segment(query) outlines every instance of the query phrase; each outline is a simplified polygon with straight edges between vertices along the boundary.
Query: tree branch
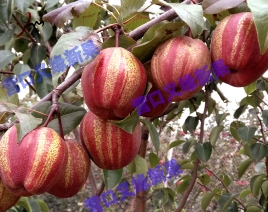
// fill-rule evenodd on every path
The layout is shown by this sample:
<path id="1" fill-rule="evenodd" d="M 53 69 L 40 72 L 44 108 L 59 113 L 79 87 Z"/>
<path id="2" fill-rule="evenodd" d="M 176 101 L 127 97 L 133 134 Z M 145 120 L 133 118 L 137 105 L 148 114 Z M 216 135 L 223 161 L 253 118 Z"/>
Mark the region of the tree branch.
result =
<path id="1" fill-rule="evenodd" d="M 195 162 L 195 164 L 193 172 L 191 181 L 189 186 L 184 194 L 182 198 L 179 206 L 176 210 L 175 212 L 180 212 L 183 208 L 186 203 L 187 200 L 195 184 L 197 178 L 197 174 L 199 163 L 200 165 L 200 160 L 197 158 Z M 208 101 L 210 93 L 207 87 L 206 86 L 205 98 L 205 102 L 204 111 L 202 115 L 200 130 L 200 134 L 199 141 L 201 143 L 203 143 L 204 131 L 204 127 L 206 116 L 206 115 L 208 108 Z"/>

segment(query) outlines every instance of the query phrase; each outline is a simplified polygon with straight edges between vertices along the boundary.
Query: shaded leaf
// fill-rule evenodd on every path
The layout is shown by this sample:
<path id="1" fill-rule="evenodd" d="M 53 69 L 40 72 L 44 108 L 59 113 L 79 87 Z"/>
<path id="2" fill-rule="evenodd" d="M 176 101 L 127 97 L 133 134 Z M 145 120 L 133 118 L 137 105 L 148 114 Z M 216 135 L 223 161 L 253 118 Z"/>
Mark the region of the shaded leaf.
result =
<path id="1" fill-rule="evenodd" d="M 191 132 L 192 133 L 194 132 L 199 122 L 199 118 L 197 117 L 188 116 L 185 121 L 184 125 L 186 126 L 187 130 Z"/>
<path id="2" fill-rule="evenodd" d="M 261 52 L 259 53 L 263 54 L 265 53 L 268 47 L 268 19 L 267 15 L 268 11 L 268 6 L 266 0 L 248 0 L 247 2 L 250 9 L 253 15 L 254 22 L 256 27 L 258 36 L 258 40 Z"/>
<path id="3" fill-rule="evenodd" d="M 210 142 L 206 142 L 203 144 L 199 143 L 195 143 L 195 151 L 197 156 L 201 161 L 206 162 L 208 161 L 211 155 L 212 151 L 212 147 Z"/>
<path id="4" fill-rule="evenodd" d="M 224 126 L 220 125 L 218 126 L 213 127 L 213 128 L 210 134 L 209 140 L 212 146 L 215 146 L 217 140 L 220 134 L 224 128 Z"/>
<path id="5" fill-rule="evenodd" d="M 15 56 L 14 53 L 13 53 L 9 50 L 1 50 L 0 53 L 0 69 L 6 68 L 4 67 L 7 65 L 12 61 Z"/>
<path id="6" fill-rule="evenodd" d="M 201 184 L 208 185 L 210 182 L 210 177 L 206 174 L 202 175 L 199 177 L 199 180 L 203 183 Z"/>
<path id="7" fill-rule="evenodd" d="M 216 119 L 217 125 L 220 125 L 225 118 L 229 115 L 231 114 L 228 113 L 224 113 L 222 114 L 218 114 L 216 115 Z"/>
<path id="8" fill-rule="evenodd" d="M 157 153 L 158 153 L 160 144 L 159 137 L 158 133 L 156 129 L 152 123 L 145 119 L 140 119 L 141 122 L 145 125 L 148 130 L 150 134 L 151 139 L 155 148 Z"/>
<path id="9" fill-rule="evenodd" d="M 205 0 L 202 2 L 202 6 L 204 10 L 204 13 L 209 14 L 214 14 L 219 13 L 226 10 L 234 7 L 238 5 L 244 1 L 245 0 L 231 0 L 233 1 L 225 0 Z"/>
<path id="10" fill-rule="evenodd" d="M 103 172 L 104 182 L 107 189 L 108 190 L 115 188 L 119 183 L 121 180 L 123 172 L 123 169 L 113 170 L 105 170 L 104 168 Z"/>
<path id="11" fill-rule="evenodd" d="M 154 37 L 148 41 L 146 41 L 147 37 L 150 37 L 147 35 L 145 40 L 141 40 L 143 41 L 138 45 L 132 49 L 132 53 L 143 63 L 146 62 L 151 59 L 152 56 L 156 48 L 159 46 L 160 42 L 172 37 L 172 33 L 181 29 L 184 24 L 185 23 L 180 23 L 176 22 L 178 23 L 166 23 L 162 26 L 161 26 L 152 33 L 154 33 Z M 147 32 L 149 34 L 153 31 L 149 29 Z"/>
<path id="12" fill-rule="evenodd" d="M 149 21 L 150 21 L 149 14 L 147 13 L 143 13 L 137 12 L 131 15 L 133 17 L 126 17 L 126 21 L 124 21 L 124 30 L 125 32 L 129 32 L 146 23 Z"/>
<path id="13" fill-rule="evenodd" d="M 263 110 L 262 113 L 262 118 L 264 123 L 267 128 L 268 126 L 268 110 Z"/>
<path id="14" fill-rule="evenodd" d="M 255 206 L 251 206 L 247 208 L 246 212 L 262 212 L 264 211 L 259 208 L 260 207 Z"/>
<path id="15" fill-rule="evenodd" d="M 65 22 L 72 19 L 76 16 L 79 17 L 79 15 L 85 11 L 90 5 L 92 1 L 90 0 L 78 0 L 80 1 L 73 2 L 61 7 L 54 10 L 48 13 L 43 16 L 43 21 L 50 22 L 53 26 L 54 24 L 59 27 L 63 27 Z"/>
<path id="16" fill-rule="evenodd" d="M 52 7 L 56 5 L 59 1 L 60 0 L 47 0 L 46 3 L 45 10 L 47 10 L 47 9 Z"/>
<path id="17" fill-rule="evenodd" d="M 176 189 L 176 192 L 179 194 L 185 192 L 188 187 L 190 183 L 191 178 L 189 175 L 188 177 L 183 179 L 181 183 L 181 184 L 178 185 Z"/>
<path id="18" fill-rule="evenodd" d="M 12 38 L 16 28 L 15 25 L 11 24 L 10 26 L 9 24 L 9 29 L 8 27 L 4 33 L 0 33 L 0 46 L 4 45 L 12 39 L 10 38 Z"/>
<path id="19" fill-rule="evenodd" d="M 241 138 L 243 141 L 248 142 L 254 137 L 255 133 L 257 130 L 257 128 L 255 127 L 239 127 L 237 131 L 239 138 Z"/>
<path id="20" fill-rule="evenodd" d="M 34 67 L 35 66 L 41 64 L 42 60 L 45 59 L 46 55 L 46 47 L 42 45 L 37 45 L 35 43 L 31 49 L 30 54 L 30 59 Z"/>
<path id="21" fill-rule="evenodd" d="M 238 167 L 238 178 L 241 179 L 241 178 L 249 167 L 253 161 L 251 158 L 249 158 L 245 160 L 240 163 Z"/>
<path id="22" fill-rule="evenodd" d="M 31 207 L 34 212 L 41 212 L 41 208 L 39 204 L 33 199 L 28 199 L 28 201 Z"/>
<path id="23" fill-rule="evenodd" d="M 119 35 L 118 44 L 119 47 L 128 48 L 133 45 L 136 44 L 136 41 L 129 37 L 130 36 L 125 35 L 121 34 L 123 35 Z M 102 49 L 108 48 L 110 47 L 114 47 L 115 45 L 115 36 L 108 38 L 102 45 Z"/>
<path id="24" fill-rule="evenodd" d="M 84 108 L 70 104 L 59 102 L 58 104 L 61 117 L 62 124 L 64 136 L 65 135 L 69 133 L 75 128 L 79 125 L 82 119 L 86 113 L 86 111 Z M 38 111 L 44 114 L 48 115 L 50 111 L 51 103 L 50 101 L 46 101 L 40 105 L 35 108 L 35 111 Z M 48 127 L 49 127 L 53 129 L 59 134 L 60 134 L 57 116 L 49 122 Z M 32 112 L 32 116 L 39 118 L 43 118 L 43 124 L 47 118 L 48 117 L 36 112 Z"/>
<path id="25" fill-rule="evenodd" d="M 182 150 L 184 154 L 187 154 L 193 144 L 194 143 L 190 141 L 186 141 L 183 145 L 183 146 Z"/>
<path id="26" fill-rule="evenodd" d="M 221 212 L 226 210 L 229 205 L 230 205 L 232 201 L 235 197 L 235 196 L 229 193 L 227 193 L 223 194 L 219 199 L 218 202 L 220 206 L 220 210 Z"/>
<path id="27" fill-rule="evenodd" d="M 247 104 L 243 104 L 245 105 L 242 105 L 236 110 L 234 114 L 234 118 L 238 119 L 240 116 L 246 109 L 248 105 Z"/>
<path id="28" fill-rule="evenodd" d="M 210 203 L 212 199 L 215 195 L 215 193 L 213 192 L 208 192 L 204 194 L 201 200 L 201 209 L 205 212 L 206 212 L 206 209 Z"/>
<path id="29" fill-rule="evenodd" d="M 49 210 L 48 206 L 45 201 L 44 201 L 41 199 L 35 199 L 35 200 L 39 205 L 41 209 L 42 212 L 49 212 Z"/>
<path id="30" fill-rule="evenodd" d="M 254 178 L 252 178 L 250 182 L 251 182 L 251 190 L 254 197 L 257 197 L 259 194 L 259 192 L 261 188 L 261 186 L 263 182 L 266 178 L 266 175 L 264 174 L 259 174 L 261 175 L 253 176 L 257 178 L 252 179 Z"/>
<path id="31" fill-rule="evenodd" d="M 44 42 L 47 42 L 50 37 L 51 37 L 53 30 L 52 25 L 50 23 L 46 23 L 46 21 L 42 27 L 42 34 L 41 34 L 43 38 Z"/>
<path id="32" fill-rule="evenodd" d="M 239 141 L 241 140 L 239 136 L 238 135 L 238 131 L 237 133 L 238 128 L 246 126 L 245 125 L 243 122 L 239 121 L 235 121 L 231 123 L 230 128 L 231 135 L 238 141 Z"/>
<path id="33" fill-rule="evenodd" d="M 227 174 L 223 174 L 225 175 L 221 175 L 220 177 L 223 182 L 227 188 L 232 182 L 232 181 L 229 175 Z"/>
<path id="34" fill-rule="evenodd" d="M 268 148 L 267 146 L 260 143 L 256 143 L 250 146 L 250 154 L 255 163 L 257 163 L 265 157 L 268 156 Z"/>
<path id="35" fill-rule="evenodd" d="M 266 198 L 268 197 L 268 180 L 267 180 L 263 182 L 262 187 L 261 185 L 262 191 L 263 193 Z"/>
<path id="36" fill-rule="evenodd" d="M 13 0 L 1 0 L 0 3 L 0 22 L 5 23 L 3 24 L 8 24 L 12 13 L 13 12 L 14 4 Z"/>
<path id="37" fill-rule="evenodd" d="M 151 168 L 153 168 L 159 164 L 160 160 L 159 158 L 155 153 L 151 152 L 149 155 L 149 160 Z"/>
<path id="38" fill-rule="evenodd" d="M 17 203 L 15 204 L 24 208 L 26 208 L 24 209 L 28 212 L 32 212 L 32 209 L 30 203 L 28 202 L 28 198 L 26 197 L 21 197 Z"/>
<path id="39" fill-rule="evenodd" d="M 135 173 L 138 174 L 142 174 L 146 175 L 148 170 L 147 164 L 146 160 L 139 155 L 136 155 L 136 157 L 134 159 L 127 167 L 130 173 L 131 174 Z"/>

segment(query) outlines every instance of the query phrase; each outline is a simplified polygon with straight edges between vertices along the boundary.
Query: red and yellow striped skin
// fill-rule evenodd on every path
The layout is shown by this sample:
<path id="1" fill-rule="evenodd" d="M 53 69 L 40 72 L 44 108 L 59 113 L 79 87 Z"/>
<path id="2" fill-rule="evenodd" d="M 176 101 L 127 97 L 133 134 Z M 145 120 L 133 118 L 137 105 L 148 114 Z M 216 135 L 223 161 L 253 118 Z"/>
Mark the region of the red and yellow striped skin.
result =
<path id="1" fill-rule="evenodd" d="M 160 91 L 165 101 L 165 103 L 161 103 L 154 107 L 149 98 L 150 94 L 154 93 L 155 91 L 160 90 L 157 86 L 153 80 L 151 72 L 151 63 L 148 63 L 144 64 L 145 69 L 146 69 L 148 81 L 152 84 L 152 87 L 147 96 L 148 101 L 146 103 L 148 106 L 150 110 L 151 111 L 141 114 L 141 116 L 146 117 L 157 117 L 164 113 L 164 112 L 168 107 L 171 103 L 171 101 L 168 101 L 169 94 L 166 92 Z M 159 102 L 160 98 L 158 95 L 154 95 L 152 96 L 155 103 L 158 102 Z"/>
<path id="2" fill-rule="evenodd" d="M 5 212 L 17 203 L 17 202 L 20 198 L 20 196 L 15 195 L 8 190 L 5 186 L 0 177 L 0 212 Z"/>
<path id="3" fill-rule="evenodd" d="M 135 109 L 132 105 L 132 100 L 144 94 L 147 83 L 147 79 L 145 69 L 139 60 L 130 52 L 120 47 L 113 47 L 102 50 L 96 58 L 84 68 L 81 80 L 82 90 L 86 104 L 93 113 L 98 116 L 105 119 L 121 119 L 126 117 Z"/>
<path id="4" fill-rule="evenodd" d="M 196 79 L 196 84 L 198 85 L 198 82 L 194 74 L 197 69 L 201 69 L 207 66 L 207 69 L 203 71 L 210 71 L 211 59 L 210 53 L 207 47 L 201 40 L 197 39 L 193 39 L 187 36 L 179 36 L 166 41 L 157 48 L 152 58 L 151 63 L 151 67 L 152 75 L 153 79 L 157 86 L 163 93 L 168 93 L 163 88 L 169 84 L 175 83 L 176 92 L 180 92 L 181 90 L 179 79 L 183 79 L 186 74 L 190 74 L 194 78 Z M 193 96 L 201 90 L 202 86 L 196 86 L 193 90 L 184 92 L 181 96 L 174 96 L 172 100 L 176 102 L 187 99 Z"/>
<path id="5" fill-rule="evenodd" d="M 140 124 L 137 125 L 132 134 L 127 132 L 106 120 L 100 118 L 95 115 L 91 112 L 88 112 L 84 117 L 80 125 L 80 133 L 82 144 L 85 146 L 96 165 L 103 169 L 114 170 L 119 169 L 129 164 L 134 158 L 138 153 L 141 141 L 141 133 Z"/>
<path id="6" fill-rule="evenodd" d="M 244 12 L 232 15 L 231 15 L 222 20 L 213 32 L 211 44 L 211 50 L 212 60 L 215 61 L 222 59 L 226 65 L 229 69 L 231 73 L 218 78 L 222 81 L 230 85 L 237 87 L 241 87 L 246 86 L 257 80 L 260 76 L 261 77 L 268 68 L 268 51 L 266 51 L 264 55 L 260 56 L 260 50 L 257 38 L 257 34 L 255 24 L 254 25 L 252 14 L 249 12 Z"/>
<path id="7" fill-rule="evenodd" d="M 34 194 L 41 194 L 47 191 L 55 185 L 62 175 L 65 169 L 67 162 L 67 148 L 62 138 L 51 128 L 43 127 L 35 129 L 26 135 L 18 145 L 17 139 L 17 131 L 15 126 L 13 126 L 4 134 L 0 142 L 0 174 L 3 181 L 7 188 L 13 193 L 20 196 L 30 196 Z"/>
<path id="8" fill-rule="evenodd" d="M 89 173 L 90 167 L 90 160 L 85 148 L 81 145 L 75 140 L 66 140 L 65 143 L 67 147 L 68 151 L 68 160 L 65 171 L 63 175 L 60 179 L 48 192 L 49 193 L 59 198 L 68 198 L 73 196 L 77 194 L 86 182 Z"/>

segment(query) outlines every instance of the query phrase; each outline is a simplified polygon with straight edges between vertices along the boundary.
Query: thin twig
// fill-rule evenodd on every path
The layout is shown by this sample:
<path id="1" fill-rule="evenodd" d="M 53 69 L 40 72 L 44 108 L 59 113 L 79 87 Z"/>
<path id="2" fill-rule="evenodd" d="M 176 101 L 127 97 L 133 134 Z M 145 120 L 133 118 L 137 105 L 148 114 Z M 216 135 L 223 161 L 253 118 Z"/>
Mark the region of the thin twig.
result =
<path id="1" fill-rule="evenodd" d="M 266 143 L 266 141 L 264 133 L 264 131 L 263 127 L 264 129 L 263 124 L 259 116 L 257 115 L 256 115 L 259 121 L 261 127 L 261 131 L 264 142 Z"/>

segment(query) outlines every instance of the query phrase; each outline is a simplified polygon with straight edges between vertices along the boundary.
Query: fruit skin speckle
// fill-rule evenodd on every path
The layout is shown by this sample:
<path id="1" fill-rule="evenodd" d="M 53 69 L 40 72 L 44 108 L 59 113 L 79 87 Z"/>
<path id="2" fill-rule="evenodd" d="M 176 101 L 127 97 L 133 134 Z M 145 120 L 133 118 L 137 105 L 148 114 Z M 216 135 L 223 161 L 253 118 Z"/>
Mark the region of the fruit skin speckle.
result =
<path id="1" fill-rule="evenodd" d="M 61 177 L 65 169 L 67 162 L 67 148 L 62 138 L 51 128 L 43 127 L 35 129 L 26 135 L 18 145 L 17 139 L 17 131 L 15 126 L 13 126 L 4 134 L 0 142 L 0 175 L 7 188 L 13 193 L 20 196 L 30 196 L 34 194 L 41 194 L 49 190 Z"/>

